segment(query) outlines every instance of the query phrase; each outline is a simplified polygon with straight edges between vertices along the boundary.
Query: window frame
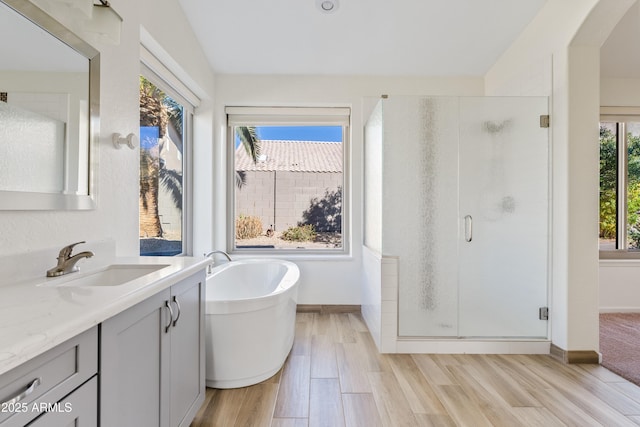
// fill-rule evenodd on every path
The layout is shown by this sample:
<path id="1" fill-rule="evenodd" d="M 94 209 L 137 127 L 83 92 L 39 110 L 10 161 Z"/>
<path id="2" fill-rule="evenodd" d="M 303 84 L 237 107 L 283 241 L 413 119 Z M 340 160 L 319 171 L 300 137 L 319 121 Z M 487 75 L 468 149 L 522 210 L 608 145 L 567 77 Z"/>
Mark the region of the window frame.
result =
<path id="1" fill-rule="evenodd" d="M 183 192 L 181 225 L 182 249 L 181 253 L 171 256 L 191 256 L 193 252 L 193 241 L 192 237 L 193 227 L 193 146 L 193 124 L 195 111 L 199 103 L 199 99 L 166 68 L 153 56 L 141 46 L 141 59 L 140 74 L 180 104 L 183 108 L 183 139 L 182 166 L 183 170 L 182 181 Z"/>
<path id="2" fill-rule="evenodd" d="M 331 258 L 351 256 L 350 159 L 351 107 L 262 107 L 228 106 L 224 109 L 226 115 L 227 147 L 227 251 L 232 254 L 240 255 L 269 256 L 276 254 L 289 257 L 301 256 L 308 257 Z M 234 128 L 238 126 L 324 126 L 342 126 L 342 220 L 341 229 L 342 247 L 322 249 L 304 248 L 289 249 L 285 248 L 237 248 L 235 236 L 236 201 L 235 170 L 235 133 Z"/>
<path id="3" fill-rule="evenodd" d="M 603 250 L 599 249 L 599 259 L 640 259 L 640 250 L 629 250 L 627 236 L 627 213 L 628 209 L 627 204 L 628 188 L 628 156 L 627 123 L 631 122 L 640 123 L 640 107 L 601 107 L 600 112 L 600 119 L 599 123 L 616 123 L 616 149 L 617 153 L 616 192 L 616 249 L 608 250 Z"/>

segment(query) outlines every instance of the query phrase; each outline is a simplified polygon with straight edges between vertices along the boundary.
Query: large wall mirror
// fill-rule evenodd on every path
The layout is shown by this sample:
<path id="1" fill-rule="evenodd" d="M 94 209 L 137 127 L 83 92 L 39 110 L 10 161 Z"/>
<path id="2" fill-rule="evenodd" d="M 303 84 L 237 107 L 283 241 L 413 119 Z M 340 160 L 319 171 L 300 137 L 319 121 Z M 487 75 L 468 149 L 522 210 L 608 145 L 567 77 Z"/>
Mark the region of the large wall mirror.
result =
<path id="1" fill-rule="evenodd" d="M 95 208 L 95 187 L 93 180 L 97 164 L 96 160 L 99 125 L 99 52 L 27 0 L 0 0 L 0 34 L 3 41 L 0 45 L 0 210 L 78 210 Z"/>

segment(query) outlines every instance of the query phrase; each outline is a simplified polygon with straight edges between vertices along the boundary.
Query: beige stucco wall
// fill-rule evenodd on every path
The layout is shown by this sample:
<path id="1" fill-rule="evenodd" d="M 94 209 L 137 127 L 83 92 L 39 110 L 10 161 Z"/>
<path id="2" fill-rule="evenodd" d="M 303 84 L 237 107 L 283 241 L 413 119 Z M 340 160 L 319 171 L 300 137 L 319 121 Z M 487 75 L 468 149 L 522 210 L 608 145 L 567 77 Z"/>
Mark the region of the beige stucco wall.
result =
<path id="1" fill-rule="evenodd" d="M 303 212 L 309 208 L 311 203 L 314 198 L 322 199 L 327 191 L 334 192 L 342 185 L 342 173 L 320 172 L 264 171 L 246 171 L 246 185 L 240 189 L 236 189 L 235 217 L 242 215 L 259 217 L 263 223 L 263 233 L 274 224 L 276 231 L 283 231 L 290 227 L 297 226 L 299 222 L 303 222 Z"/>

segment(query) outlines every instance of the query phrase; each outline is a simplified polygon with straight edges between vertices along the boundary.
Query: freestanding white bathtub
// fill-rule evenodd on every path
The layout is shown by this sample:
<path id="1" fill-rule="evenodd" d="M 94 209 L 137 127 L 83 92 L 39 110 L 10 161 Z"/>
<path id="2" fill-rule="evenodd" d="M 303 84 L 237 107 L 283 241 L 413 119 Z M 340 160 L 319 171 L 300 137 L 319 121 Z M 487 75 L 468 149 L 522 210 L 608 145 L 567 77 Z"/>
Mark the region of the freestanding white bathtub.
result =
<path id="1" fill-rule="evenodd" d="M 258 383 L 274 375 L 283 365 L 293 345 L 299 275 L 297 264 L 287 261 L 274 259 L 249 259 L 234 261 L 215 267 L 206 280 L 206 386 L 216 388 L 238 388 Z"/>

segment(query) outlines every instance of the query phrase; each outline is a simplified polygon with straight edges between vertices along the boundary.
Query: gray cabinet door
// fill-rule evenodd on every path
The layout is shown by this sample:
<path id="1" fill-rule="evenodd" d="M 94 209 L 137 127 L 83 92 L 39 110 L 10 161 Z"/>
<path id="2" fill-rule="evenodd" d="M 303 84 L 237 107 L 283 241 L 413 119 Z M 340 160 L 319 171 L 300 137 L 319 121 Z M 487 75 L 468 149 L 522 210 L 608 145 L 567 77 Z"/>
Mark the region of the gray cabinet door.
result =
<path id="1" fill-rule="evenodd" d="M 170 297 L 170 290 L 167 289 L 128 309 L 116 316 L 102 323 L 101 332 L 101 347 L 100 392 L 101 406 L 100 415 L 102 427 L 156 427 L 169 425 L 169 406 L 162 403 L 161 395 L 169 391 L 168 379 L 170 346 L 169 334 L 166 327 L 172 319 L 166 304 Z"/>
<path id="2" fill-rule="evenodd" d="M 172 326 L 170 337 L 171 341 L 171 384 L 170 391 L 171 425 L 173 427 L 189 425 L 204 400 L 205 389 L 204 338 L 204 291 L 205 281 L 204 272 L 190 277 L 173 286 L 171 290 L 171 300 L 177 320 Z M 179 305 L 179 317 L 176 311 Z"/>
<path id="3" fill-rule="evenodd" d="M 204 336 L 204 295 L 205 277 L 203 271 L 177 283 L 170 288 L 157 294 L 101 324 L 101 427 L 174 427 L 183 426 L 188 427 L 204 400 L 205 391 Z"/>

